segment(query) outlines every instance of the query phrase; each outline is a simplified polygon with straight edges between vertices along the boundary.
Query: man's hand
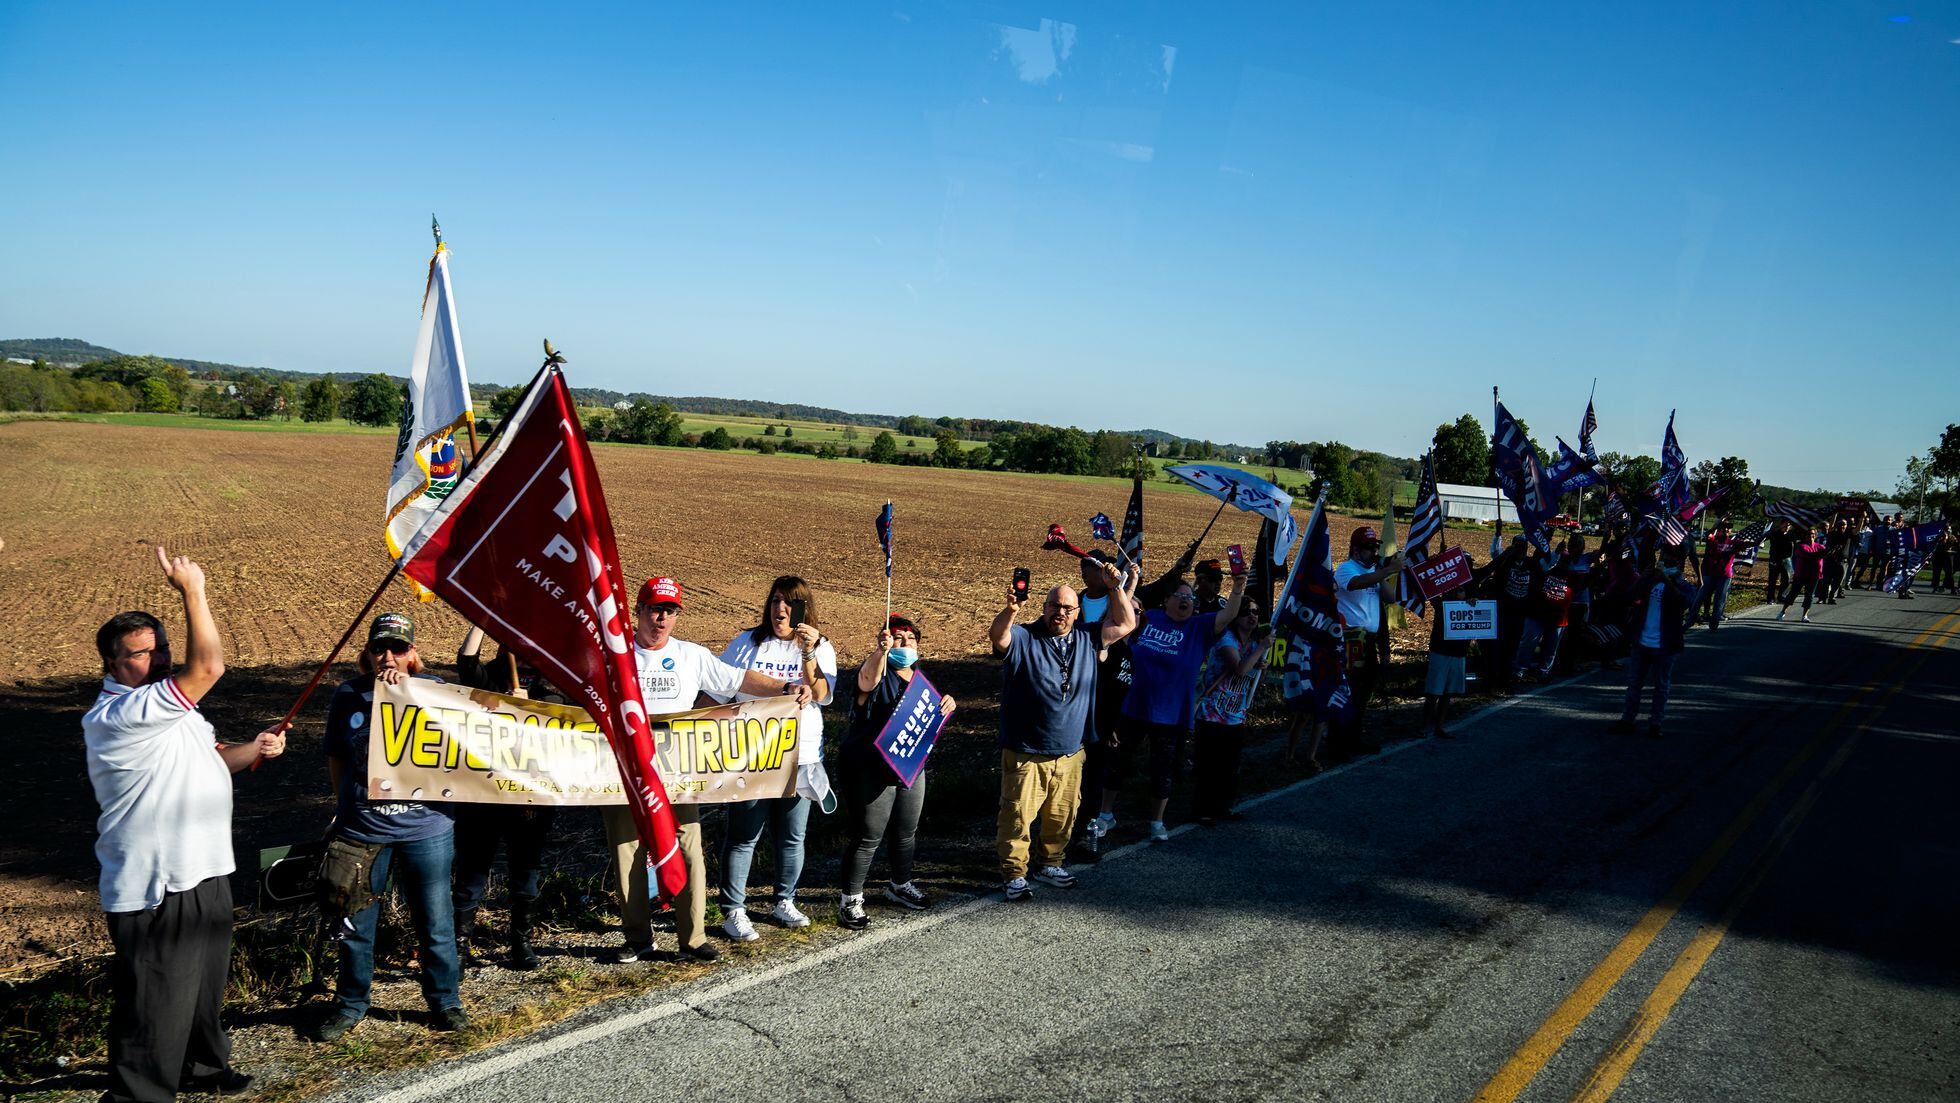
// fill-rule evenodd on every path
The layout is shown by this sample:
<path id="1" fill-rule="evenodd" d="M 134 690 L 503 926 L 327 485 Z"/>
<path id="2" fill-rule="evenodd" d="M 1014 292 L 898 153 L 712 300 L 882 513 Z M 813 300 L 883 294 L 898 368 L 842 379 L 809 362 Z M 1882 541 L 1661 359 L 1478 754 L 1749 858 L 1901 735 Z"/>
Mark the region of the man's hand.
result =
<path id="1" fill-rule="evenodd" d="M 285 733 L 291 726 L 290 722 L 282 722 L 260 733 L 255 738 L 253 744 L 258 758 L 263 759 L 277 758 L 285 752 L 287 740 Z"/>
<path id="2" fill-rule="evenodd" d="M 162 545 L 157 545 L 155 549 L 160 567 L 172 588 L 185 595 L 204 590 L 205 576 L 201 566 L 185 556 L 170 556 Z"/>
<path id="3" fill-rule="evenodd" d="M 1114 563 L 1100 562 L 1099 560 L 1098 565 L 1105 587 L 1112 590 L 1121 590 L 1124 583 L 1124 575 Z"/>

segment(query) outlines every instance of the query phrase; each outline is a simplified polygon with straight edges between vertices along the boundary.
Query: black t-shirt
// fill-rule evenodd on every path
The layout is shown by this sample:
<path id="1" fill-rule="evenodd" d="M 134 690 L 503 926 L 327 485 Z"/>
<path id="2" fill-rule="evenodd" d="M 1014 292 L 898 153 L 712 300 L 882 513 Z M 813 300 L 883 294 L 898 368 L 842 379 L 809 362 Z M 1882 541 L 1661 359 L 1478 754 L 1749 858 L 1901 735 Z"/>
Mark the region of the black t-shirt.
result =
<path id="1" fill-rule="evenodd" d="M 1791 558 L 1793 550 L 1793 531 L 1782 533 L 1772 532 L 1768 538 L 1769 558 L 1776 560 L 1782 560 Z"/>
<path id="2" fill-rule="evenodd" d="M 840 750 L 845 756 L 859 756 L 882 760 L 876 749 L 875 740 L 888 722 L 911 683 L 888 664 L 885 673 L 861 705 L 856 702 L 857 687 L 854 673 L 850 687 L 853 702 L 848 726 Z"/>

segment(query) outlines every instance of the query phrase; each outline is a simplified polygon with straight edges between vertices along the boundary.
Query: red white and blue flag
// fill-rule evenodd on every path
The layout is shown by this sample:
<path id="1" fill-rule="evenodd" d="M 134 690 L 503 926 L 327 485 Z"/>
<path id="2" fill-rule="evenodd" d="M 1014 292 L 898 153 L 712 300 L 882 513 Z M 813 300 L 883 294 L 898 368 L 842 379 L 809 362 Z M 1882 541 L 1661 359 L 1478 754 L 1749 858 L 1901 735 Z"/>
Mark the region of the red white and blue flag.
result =
<path id="1" fill-rule="evenodd" d="M 1433 452 L 1425 456 L 1422 480 L 1418 488 L 1414 514 L 1411 519 L 1406 544 L 1406 559 L 1411 566 L 1419 565 L 1429 559 L 1428 542 L 1443 531 L 1443 517 L 1436 485 Z M 1411 577 L 1404 585 L 1405 606 L 1410 612 L 1421 614 L 1425 605 L 1420 590 Z"/>
<path id="2" fill-rule="evenodd" d="M 1133 486 L 1122 527 L 1119 546 L 1123 558 L 1141 568 L 1144 546 L 1143 487 L 1141 477 L 1133 480 Z"/>
<path id="3" fill-rule="evenodd" d="M 1909 590 L 1909 580 L 1918 573 L 1929 551 L 1939 540 L 1945 528 L 1945 521 L 1939 521 L 1914 527 L 1895 530 L 1890 537 L 1890 548 L 1893 571 L 1882 584 L 1882 590 L 1890 594 L 1904 588 Z"/>
<path id="4" fill-rule="evenodd" d="M 1106 513 L 1098 512 L 1089 520 L 1093 540 L 1115 541 L 1117 537 L 1113 522 Z"/>

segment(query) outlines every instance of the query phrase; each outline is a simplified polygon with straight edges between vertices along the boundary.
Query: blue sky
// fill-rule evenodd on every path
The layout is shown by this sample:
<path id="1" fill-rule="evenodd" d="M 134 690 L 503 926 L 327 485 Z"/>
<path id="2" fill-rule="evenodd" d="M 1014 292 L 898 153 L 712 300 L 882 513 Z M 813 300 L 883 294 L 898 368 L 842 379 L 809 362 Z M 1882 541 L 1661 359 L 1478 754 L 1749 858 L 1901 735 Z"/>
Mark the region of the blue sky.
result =
<path id="1" fill-rule="evenodd" d="M 563 14 L 529 6 L 115 6 L 6 1 L 0 16 L 0 336 L 74 336 L 119 348 L 303 370 L 406 370 L 434 210 L 449 236 L 466 348 L 477 380 L 521 381 L 547 336 L 567 352 L 575 384 L 779 400 L 879 412 L 1011 417 L 1112 428 L 1151 426 L 1218 440 L 1324 439 L 1415 455 L 1437 423 L 1471 410 L 1488 426 L 1490 385 L 1541 434 L 1572 433 L 1596 375 L 1603 448 L 1656 453 L 1669 407 L 1691 460 L 1738 453 L 1776 484 L 1882 488 L 1959 413 L 1960 11 L 1860 4 L 953 4 L 644 6 Z"/>

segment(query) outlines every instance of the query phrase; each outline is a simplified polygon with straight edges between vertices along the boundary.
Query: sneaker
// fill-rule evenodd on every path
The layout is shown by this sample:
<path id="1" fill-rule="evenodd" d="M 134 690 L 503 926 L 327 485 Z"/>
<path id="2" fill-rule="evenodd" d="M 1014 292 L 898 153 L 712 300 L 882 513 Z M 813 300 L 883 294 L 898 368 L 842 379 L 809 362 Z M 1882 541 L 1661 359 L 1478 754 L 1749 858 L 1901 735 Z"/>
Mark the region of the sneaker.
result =
<path id="1" fill-rule="evenodd" d="M 1017 877 L 1005 882 L 1002 886 L 1006 901 L 1018 901 L 1031 899 L 1035 891 L 1025 877 Z"/>
<path id="2" fill-rule="evenodd" d="M 459 1006 L 434 1012 L 434 1027 L 438 1032 L 453 1033 L 467 1030 L 471 1024 L 466 1012 Z"/>
<path id="3" fill-rule="evenodd" d="M 343 1037 L 361 1021 L 364 1015 L 346 1011 L 339 1011 L 329 1017 L 316 1028 L 314 1035 L 316 1042 L 329 1043 L 337 1041 Z"/>
<path id="4" fill-rule="evenodd" d="M 778 901 L 771 911 L 770 917 L 773 921 L 786 928 L 797 929 L 809 926 L 812 920 L 798 909 L 792 899 L 786 898 Z"/>
<path id="5" fill-rule="evenodd" d="M 653 951 L 651 944 L 644 945 L 634 944 L 630 942 L 616 948 L 605 956 L 605 960 L 614 964 L 629 964 L 643 960 L 649 957 Z"/>
<path id="6" fill-rule="evenodd" d="M 1057 888 L 1068 889 L 1076 886 L 1078 880 L 1064 867 L 1056 866 L 1045 867 L 1035 874 L 1035 879 Z"/>
<path id="7" fill-rule="evenodd" d="M 722 926 L 724 932 L 730 939 L 740 942 L 752 942 L 760 939 L 745 908 L 740 906 L 727 909 Z"/>
<path id="8" fill-rule="evenodd" d="M 903 883 L 892 883 L 888 885 L 883 894 L 886 899 L 910 910 L 925 910 L 930 904 L 929 897 L 912 882 Z"/>
<path id="9" fill-rule="evenodd" d="M 1784 607 L 1777 612 L 1775 619 L 1780 621 L 1786 618 L 1788 607 Z"/>
<path id="10" fill-rule="evenodd" d="M 1149 838 L 1153 841 L 1167 841 L 1170 837 L 1167 827 L 1162 821 L 1149 821 Z"/>
<path id="11" fill-rule="evenodd" d="M 871 924 L 864 908 L 862 894 L 854 897 L 845 897 L 841 900 L 838 911 L 838 924 L 842 929 L 857 931 L 865 929 Z"/>
<path id="12" fill-rule="evenodd" d="M 1811 618 L 1807 612 L 1801 616 L 1802 623 L 1812 623 Z"/>
<path id="13" fill-rule="evenodd" d="M 721 955 L 719 950 L 713 943 L 704 940 L 701 944 L 690 947 L 683 947 L 677 952 L 680 958 L 703 963 L 712 963 L 718 961 Z"/>
<path id="14" fill-rule="evenodd" d="M 240 1072 L 234 1068 L 228 1067 L 208 1076 L 185 1076 L 180 1083 L 178 1090 L 180 1094 L 214 1094 L 222 1096 L 240 1094 L 251 1087 L 255 1079 L 252 1075 Z"/>

